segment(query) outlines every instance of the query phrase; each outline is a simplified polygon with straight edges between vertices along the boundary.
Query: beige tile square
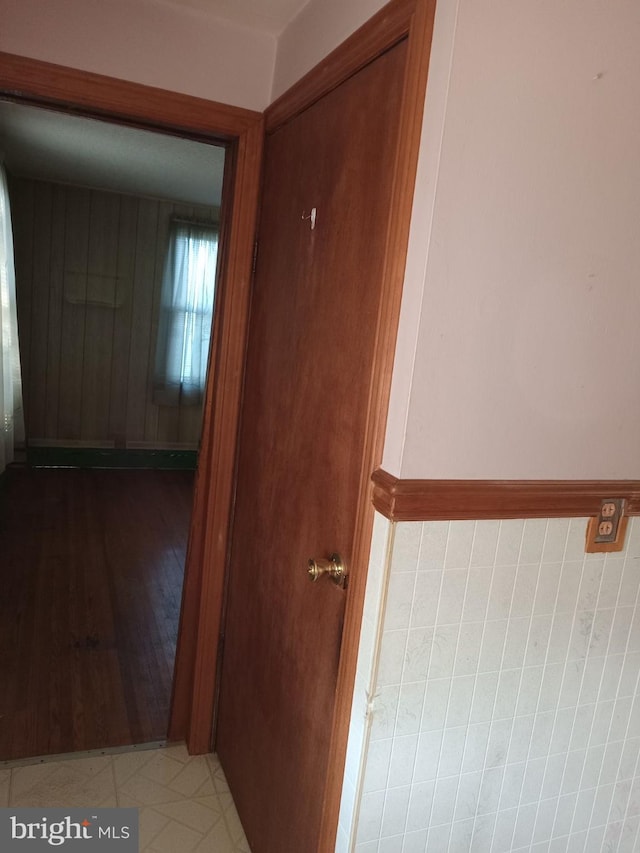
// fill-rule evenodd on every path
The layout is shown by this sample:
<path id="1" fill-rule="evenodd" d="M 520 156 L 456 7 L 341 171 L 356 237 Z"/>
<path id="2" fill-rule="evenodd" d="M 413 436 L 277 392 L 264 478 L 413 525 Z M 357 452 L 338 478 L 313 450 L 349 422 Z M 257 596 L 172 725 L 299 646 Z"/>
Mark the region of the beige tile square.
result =
<path id="1" fill-rule="evenodd" d="M 217 823 L 221 823 L 223 827 L 223 834 L 227 834 L 217 798 L 212 797 L 199 800 L 186 800 L 142 809 L 140 813 L 140 829 L 141 851 L 149 850 L 158 853 L 171 853 L 195 850 L 207 835 L 211 833 Z M 218 853 L 218 849 L 214 847 L 209 849 Z"/>
<path id="2" fill-rule="evenodd" d="M 76 807 L 85 806 L 108 807 L 117 805 L 111 760 L 108 756 L 39 764 L 13 768 L 10 801 L 10 806 L 35 807 L 42 806 L 57 807 Z"/>
<path id="3" fill-rule="evenodd" d="M 169 822 L 170 818 L 160 813 L 152 807 L 148 807 L 139 809 L 139 840 L 140 850 L 143 851 L 150 847 L 154 840 Z"/>
<path id="4" fill-rule="evenodd" d="M 213 827 L 213 828 L 201 841 L 197 847 L 195 853 L 227 853 L 236 853 L 238 847 L 229 834 L 226 824 L 222 820 Z"/>
<path id="5" fill-rule="evenodd" d="M 184 769 L 185 763 L 167 754 L 165 750 L 144 751 L 135 754 L 127 753 L 114 757 L 114 763 L 116 783 L 119 787 L 131 779 L 139 776 L 165 786 Z"/>
<path id="6" fill-rule="evenodd" d="M 191 853 L 196 850 L 203 838 L 202 834 L 176 821 L 169 821 L 162 829 L 146 849 L 147 850 L 154 853 Z"/>
<path id="7" fill-rule="evenodd" d="M 245 840 L 244 831 L 234 803 L 231 794 L 219 794 L 219 800 L 224 812 L 224 820 L 232 840 L 237 844 Z"/>
<path id="8" fill-rule="evenodd" d="M 185 797 L 199 797 L 210 796 L 215 793 L 213 784 L 207 761 L 204 756 L 193 757 L 191 761 L 185 764 L 179 774 L 171 781 L 170 788 Z"/>
<path id="9" fill-rule="evenodd" d="M 140 771 L 152 759 L 152 751 L 139 751 L 123 753 L 115 756 L 113 760 L 113 765 L 116 785 L 118 788 L 129 779 Z"/>
<path id="10" fill-rule="evenodd" d="M 136 779 L 127 783 L 124 787 L 117 789 L 117 801 L 119 807 L 128 808 L 139 808 L 155 806 L 167 803 L 174 802 L 176 798 L 176 794 L 170 790 L 147 780 Z"/>
<path id="11" fill-rule="evenodd" d="M 119 805 L 140 806 L 174 802 L 181 799 L 213 796 L 215 792 L 211 776 L 205 756 L 188 756 L 184 747 L 173 747 L 168 749 L 135 754 L 125 754 L 117 756 L 114 761 L 114 766 Z"/>
<path id="12" fill-rule="evenodd" d="M 191 799 L 173 803 L 165 804 L 154 807 L 155 811 L 171 820 L 176 821 L 194 830 L 204 834 L 210 831 L 222 818 L 222 809 L 216 796 L 199 799 Z"/>
<path id="13" fill-rule="evenodd" d="M 194 757 L 189 754 L 185 744 L 175 744 L 162 748 L 162 753 L 175 760 L 185 763 L 192 761 Z"/>
<path id="14" fill-rule="evenodd" d="M 142 775 L 135 775 L 117 789 L 118 802 L 122 806 L 130 806 L 155 805 L 174 802 L 183 799 L 211 796 L 215 794 L 211 778 L 207 776 L 199 785 L 200 780 L 198 776 L 194 779 L 189 777 L 185 778 L 181 776 L 175 780 L 175 784 L 163 785 Z"/>
<path id="15" fill-rule="evenodd" d="M 60 766 L 62 762 L 51 762 L 42 764 L 28 765 L 21 767 L 16 767 L 12 769 L 13 794 L 20 796 L 33 787 L 39 787 L 45 784 L 47 779 L 54 774 Z"/>
<path id="16" fill-rule="evenodd" d="M 213 781 L 214 786 L 216 793 L 229 793 L 229 787 L 225 775 L 218 758 L 216 754 L 208 754 L 206 758 Z"/>

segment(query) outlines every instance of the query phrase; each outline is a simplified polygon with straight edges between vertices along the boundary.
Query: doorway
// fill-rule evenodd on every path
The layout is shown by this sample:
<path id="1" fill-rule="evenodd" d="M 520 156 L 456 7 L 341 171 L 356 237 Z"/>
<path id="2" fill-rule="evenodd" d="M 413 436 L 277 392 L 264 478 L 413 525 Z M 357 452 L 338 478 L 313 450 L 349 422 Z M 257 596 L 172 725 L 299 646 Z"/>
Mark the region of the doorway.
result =
<path id="1" fill-rule="evenodd" d="M 202 648 L 214 649 L 219 623 L 207 618 L 213 602 L 220 599 L 226 537 L 231 513 L 234 461 L 258 201 L 264 119 L 259 113 L 202 99 L 0 52 L 0 97 L 18 103 L 47 107 L 84 115 L 226 146 L 225 179 L 228 187 L 221 219 L 222 223 L 218 289 L 220 304 L 216 306 L 207 386 L 205 394 L 202 435 L 186 561 L 169 730 L 170 740 L 186 740 L 190 752 L 203 752 L 209 749 L 211 696 L 201 689 L 203 663 L 197 653 Z"/>
<path id="2" fill-rule="evenodd" d="M 203 564 L 221 566 L 225 548 L 219 549 L 229 522 L 235 444 L 252 265 L 263 134 L 263 118 L 257 113 L 171 92 L 57 66 L 0 52 L 0 95 L 21 103 L 53 106 L 79 113 L 226 145 L 225 178 L 227 189 L 223 207 L 218 292 L 205 400 L 201 446 L 193 500 L 172 700 L 169 736 L 174 741 L 186 740 L 189 753 L 207 751 L 207 724 L 197 707 L 194 659 L 201 640 L 211 649 L 206 637 L 210 624 L 201 625 L 203 605 L 210 603 L 211 585 L 204 582 Z M 225 844 L 217 823 L 212 830 L 217 849 L 236 849 L 241 840 L 236 817 L 230 834 L 234 843 Z M 175 754 L 187 773 L 192 765 L 184 746 L 175 746 L 166 751 L 173 767 Z M 87 784 L 76 775 L 77 801 L 87 803 Z M 224 782 L 212 764 L 211 771 L 216 790 L 223 790 Z M 225 793 L 225 814 L 233 815 L 233 805 Z M 165 766 L 161 760 L 153 764 L 162 776 Z M 198 756 L 193 763 L 200 768 L 207 760 Z M 19 768 L 11 770 L 12 791 Z M 58 772 L 56 762 L 47 765 L 54 775 Z M 135 757 L 147 766 L 143 752 Z M 208 502 L 209 494 L 215 491 L 216 501 Z M 173 836 L 168 849 L 173 849 Z"/>
<path id="3" fill-rule="evenodd" d="M 166 739 L 193 486 L 199 443 L 214 299 L 225 147 L 4 101 L 0 103 L 0 138 L 8 180 L 13 234 L 26 443 L 2 479 L 0 525 L 3 594 L 1 676 L 7 686 L 0 708 L 0 760 L 160 741 Z"/>

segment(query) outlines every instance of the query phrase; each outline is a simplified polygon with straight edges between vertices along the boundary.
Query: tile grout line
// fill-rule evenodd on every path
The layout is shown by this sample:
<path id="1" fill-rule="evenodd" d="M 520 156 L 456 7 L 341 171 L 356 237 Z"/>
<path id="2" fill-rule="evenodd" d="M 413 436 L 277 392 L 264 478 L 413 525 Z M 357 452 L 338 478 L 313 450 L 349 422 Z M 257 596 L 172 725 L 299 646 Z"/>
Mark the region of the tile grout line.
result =
<path id="1" fill-rule="evenodd" d="M 640 670 L 636 679 L 635 689 L 631 697 L 631 704 L 621 754 L 617 766 L 611 802 L 608 809 L 606 825 L 609 825 L 615 798 L 615 787 L 627 780 L 620 780 L 619 776 L 624 753 L 624 745 L 628 742 L 634 706 L 637 700 L 640 683 Z M 629 816 L 629 809 L 634 782 L 637 777 L 640 763 L 640 751 L 636 759 L 633 775 L 629 778 L 629 794 L 624 809 L 624 813 L 621 820 L 621 835 Z M 624 667 L 624 660 L 627 656 L 631 640 L 633 624 L 638 614 L 638 606 L 640 602 L 640 586 L 636 593 L 636 598 L 634 604 L 634 612 L 630 624 L 623 659 L 623 664 L 616 694 L 618 695 Z M 619 593 L 621 588 L 627 561 L 634 560 L 633 555 L 626 553 L 620 582 Z M 609 734 L 614 721 L 612 717 L 608 733 Z M 632 529 L 638 522 L 633 518 L 632 523 Z M 616 849 L 619 849 L 621 837 L 619 838 Z M 595 806 L 595 797 L 591 815 L 592 817 Z M 638 829 L 636 829 L 636 839 L 638 834 Z"/>
<path id="2" fill-rule="evenodd" d="M 433 812 L 433 806 L 436 800 L 436 793 L 438 782 L 440 778 L 438 774 L 441 764 L 447 729 L 447 723 L 453 690 L 456 666 L 460 645 L 460 638 L 462 633 L 464 610 L 467 599 L 472 556 L 477 533 L 477 521 L 474 521 L 473 533 L 471 539 L 468 557 L 466 559 L 467 566 L 462 568 L 466 571 L 465 586 L 460 608 L 460 617 L 457 624 L 456 644 L 452 660 L 452 665 L 443 724 L 442 736 L 436 769 L 432 802 L 431 815 Z M 464 742 L 461 752 L 461 765 L 466 741 L 468 722 L 459 728 L 465 728 L 464 737 Z M 458 784 L 454 801 L 453 810 L 455 810 L 460 774 L 454 774 L 454 778 L 458 777 Z M 446 559 L 443 571 L 443 579 L 446 571 Z M 452 830 L 454 815 L 452 811 L 451 826 Z M 429 826 L 427 840 L 431 833 L 431 826 Z M 434 626 L 434 645 L 435 643 L 435 632 L 436 626 Z M 476 664 L 476 673 L 478 664 Z"/>
<path id="3" fill-rule="evenodd" d="M 549 654 L 551 643 L 551 628 L 545 652 L 544 661 L 542 665 L 542 675 L 535 709 L 533 713 L 533 723 L 524 764 L 522 784 L 518 798 L 518 803 L 513 807 L 517 810 L 511 840 L 511 844 L 517 827 L 517 821 L 521 809 L 523 805 L 522 800 L 527 774 L 527 770 L 530 764 L 537 718 L 540 713 L 540 704 L 543 690 L 545 670 L 548 664 Z M 549 744 L 547 753 L 544 757 L 544 767 L 542 775 L 540 793 L 536 806 L 532 827 L 532 835 L 530 843 L 532 845 L 542 799 L 542 790 L 547 769 L 556 717 L 556 712 L 559 704 L 562 685 L 562 677 L 558 689 L 558 695 L 553 712 L 554 716 L 550 732 Z M 570 527 L 570 522 L 567 527 L 564 539 L 558 582 L 551 614 L 551 626 L 556 615 L 564 566 L 566 562 L 567 544 L 569 539 Z M 540 576 L 544 562 L 544 553 L 549 534 L 549 520 L 547 520 L 538 574 L 538 579 L 532 605 L 532 621 L 535 614 L 535 602 Z M 503 776 L 498 802 L 498 806 L 503 794 L 504 786 L 504 778 Z M 526 662 L 528 648 L 526 648 L 523 663 L 523 675 Z M 522 681 L 522 677 L 517 692 L 519 698 Z M 512 743 L 510 738 L 509 748 Z M 564 678 L 564 668 L 562 674 Z"/>
<path id="4" fill-rule="evenodd" d="M 620 592 L 624 575 L 624 567 L 623 567 L 616 596 L 616 603 L 610 631 L 607 644 L 607 651 L 605 655 L 605 661 L 600 679 L 596 696 L 594 715 L 589 730 L 589 734 L 586 744 L 586 748 L 585 761 L 581 771 L 580 780 L 578 784 L 578 798 L 581 791 L 581 787 L 586 768 L 589 749 L 592 748 L 591 741 L 593 734 L 603 682 L 605 676 L 606 662 L 609 655 L 615 622 L 615 612 L 619 606 L 619 600 Z M 593 818 L 595 810 L 595 805 L 597 797 L 597 791 L 600 787 L 600 781 L 602 777 L 607 747 L 610 742 L 610 737 L 613 725 L 614 715 L 612 708 L 612 714 L 607 731 L 607 735 L 606 739 L 603 743 L 603 753 L 598 775 L 598 780 L 596 784 L 596 792 L 593 803 L 591 808 L 589 821 L 587 827 L 589 833 L 593 827 Z M 618 699 L 624 664 L 624 660 L 627 656 L 631 639 L 633 619 L 637 606 L 639 589 L 636 593 L 636 598 L 634 604 L 634 613 L 630 622 L 623 657 L 623 662 L 617 684 L 615 693 L 614 706 Z M 631 721 L 633 702 L 632 700 L 621 752 L 616 771 L 616 781 L 621 765 L 624 746 L 628 738 L 628 733 Z M 575 809 L 569 830 L 569 834 L 572 834 L 575 821 Z M 609 817 L 613 803 L 614 796 L 612 791 L 612 797 L 610 805 L 607 811 L 607 817 Z M 603 579 L 607 565 L 607 555 L 605 555 L 603 570 Z M 602 588 L 602 583 L 598 596 L 599 601 Z M 594 616 L 594 624 L 595 622 L 595 613 L 597 613 L 597 601 Z M 638 679 L 636 679 L 636 690 L 637 692 Z"/>
<path id="5" fill-rule="evenodd" d="M 442 601 L 442 593 L 444 585 L 446 568 L 451 538 L 451 521 L 447 521 L 447 532 L 444 552 L 442 558 L 442 568 L 438 593 L 438 601 L 434 618 L 433 631 L 431 645 L 429 651 L 429 657 L 425 674 L 425 690 L 426 692 L 433 656 L 433 651 L 435 644 L 436 631 L 439 625 L 438 617 Z M 424 828 L 426 830 L 427 846 L 430 832 L 431 821 L 431 817 L 435 800 L 437 783 L 437 772 L 439 767 L 442 750 L 442 746 L 444 739 L 444 730 L 438 753 L 438 757 L 436 761 L 436 768 L 433 780 L 433 792 L 429 809 L 429 817 Z M 416 750 L 416 756 L 413 767 L 411 786 L 413 786 L 418 753 Z M 410 795 L 410 799 L 405 826 L 406 827 L 409 817 L 409 810 L 412 797 Z M 443 730 L 446 722 L 446 711 L 443 726 Z"/>
<path id="6" fill-rule="evenodd" d="M 491 834 L 491 847 L 495 845 L 495 837 L 499 808 L 499 803 L 503 792 L 509 752 L 513 741 L 513 734 L 518 703 L 521 696 L 533 624 L 535 605 L 539 587 L 543 556 L 548 534 L 548 520 L 546 521 L 537 566 L 536 580 L 531 599 L 531 609 L 530 614 L 523 617 L 528 620 L 526 640 L 524 644 L 522 661 L 521 665 L 516 668 L 519 673 L 518 684 L 515 694 L 515 701 L 512 718 L 506 717 L 511 720 L 503 765 L 498 765 L 494 768 L 487 768 L 487 761 L 491 736 L 496 721 L 495 714 L 500 686 L 500 677 L 503 671 L 504 657 L 506 652 L 510 620 L 522 617 L 512 615 L 519 574 L 522 567 L 533 564 L 522 562 L 522 553 L 527 533 L 527 519 L 523 526 L 512 598 L 505 636 L 501 665 L 496 686 L 496 693 L 491 717 L 489 733 L 482 772 L 482 777 L 479 793 L 480 797 L 487 770 L 496 769 L 502 766 L 502 771 L 495 812 L 485 813 L 489 816 L 495 814 Z M 532 715 L 534 719 L 532 726 L 528 749 L 529 751 L 535 728 L 535 710 Z M 523 782 L 520 791 L 520 801 L 522 796 L 526 774 L 526 769 L 523 774 Z M 473 832 L 475 833 L 478 815 L 477 811 L 474 817 Z M 538 694 L 537 703 L 542 687 L 542 681 L 543 675 L 541 673 L 540 688 Z M 514 827 L 514 832 L 517 825 L 517 815 Z M 525 768 L 527 763 L 525 759 Z"/>
<path id="7" fill-rule="evenodd" d="M 464 774 L 463 765 L 466 752 L 472 710 L 477 688 L 481 652 L 486 628 L 488 611 L 495 580 L 495 572 L 500 534 L 502 527 L 500 521 L 498 523 L 492 562 L 490 566 L 480 567 L 490 569 L 491 574 L 484 613 L 484 618 L 480 620 L 482 627 L 478 651 L 478 661 L 472 674 L 473 680 L 473 685 L 469 702 L 469 713 L 465 725 L 465 738 L 462 751 L 460 768 L 454 801 L 449 835 L 447 841 L 447 851 L 451 850 L 451 845 L 459 800 L 461 781 Z M 474 545 L 476 540 L 478 522 L 476 519 L 474 533 Z M 473 544 L 472 546 L 470 564 L 473 556 Z M 446 716 L 448 712 L 448 706 L 444 723 L 446 729 Z M 471 570 L 471 564 L 468 569 Z M 462 615 L 464 614 L 464 605 Z"/>
<path id="8" fill-rule="evenodd" d="M 478 792 L 478 800 L 487 769 L 487 762 L 497 700 L 500 672 L 502 671 L 506 651 L 509 627 L 516 592 L 518 577 L 518 570 L 521 564 L 521 560 L 526 528 L 526 521 L 522 526 L 518 544 L 518 553 L 515 564 L 515 571 L 513 587 L 511 591 L 508 613 L 507 612 L 504 638 L 501 644 L 500 663 L 497 670 L 498 676 L 496 683 L 496 692 L 493 700 L 491 712 L 488 722 L 487 742 L 483 752 L 480 786 Z M 476 810 L 472 819 L 471 836 L 471 844 L 476 831 L 478 815 Z M 497 812 L 492 831 L 492 847 L 495 835 L 495 828 L 497 821 Z M 500 521 L 500 534 L 502 534 L 504 521 Z M 499 534 L 497 549 L 499 548 L 500 536 Z M 498 552 L 496 550 L 496 561 Z M 507 747 L 507 758 L 509 747 Z"/>
<path id="9" fill-rule="evenodd" d="M 165 822 L 157 831 L 144 850 L 155 850 L 154 843 L 163 832 L 171 825 L 176 825 L 200 836 L 199 844 L 202 843 L 215 826 L 222 822 L 230 842 L 234 844 L 232 836 L 224 819 L 225 812 L 216 790 L 211 768 L 206 756 L 202 756 L 207 769 L 207 777 L 211 785 L 218 808 L 216 818 L 210 827 L 204 831 L 195 827 L 174 815 L 167 815 L 162 809 L 180 804 L 197 802 L 208 797 L 199 796 L 198 791 L 190 795 L 182 795 L 170 787 L 170 783 L 178 777 L 188 765 L 194 763 L 199 757 L 191 757 L 185 762 L 179 762 L 182 766 L 172 778 L 169 783 L 160 783 L 150 777 L 143 777 L 157 784 L 161 784 L 179 799 L 171 800 L 158 803 L 141 804 L 136 807 L 140 810 L 147 809 L 162 818 Z M 140 771 L 135 771 L 128 777 L 127 781 L 133 778 Z M 141 772 L 149 762 L 147 762 L 140 768 Z M 203 808 L 209 808 L 202 804 Z"/>
<path id="10" fill-rule="evenodd" d="M 571 617 L 570 628 L 567 639 L 567 646 L 562 664 L 562 674 L 557 703 L 553 712 L 553 719 L 551 728 L 552 738 L 556 728 L 560 710 L 565 710 L 560 706 L 565 681 L 571 660 L 570 655 L 571 644 L 577 622 L 578 606 L 580 598 L 580 593 L 584 579 L 587 561 L 584 554 L 581 561 L 580 578 L 575 594 L 576 598 L 576 604 L 570 612 Z M 542 782 L 543 786 L 548 769 L 550 756 L 558 754 L 565 756 L 557 794 L 550 798 L 557 801 L 553 816 L 550 837 L 550 841 L 559 836 L 554 836 L 560 801 L 563 797 L 562 788 L 566 772 L 566 768 L 571 751 L 570 747 L 574 731 L 575 719 L 579 702 L 579 697 L 583 687 L 585 663 L 576 692 L 574 715 L 568 735 L 565 751 L 561 749 L 558 753 L 548 753 L 545 759 L 545 765 Z M 565 559 L 572 524 L 576 519 L 571 519 L 569 526 L 562 563 L 563 567 L 560 578 L 558 590 L 559 595 L 566 564 L 578 561 Z M 566 706 L 569 710 L 573 709 L 573 704 Z M 599 589 L 603 578 L 600 578 Z M 537 819 L 539 808 L 536 812 Z"/>
<path id="11" fill-rule="evenodd" d="M 418 726 L 415 755 L 412 762 L 411 775 L 409 785 L 407 808 L 403 829 L 403 848 L 406 835 L 412 799 L 412 790 L 419 747 L 421 722 L 425 701 L 427 680 L 429 664 L 428 663 L 424 681 L 424 691 L 421 706 L 420 722 Z M 398 707 L 394 721 L 394 729 L 391 738 L 392 739 L 388 780 L 393 760 L 393 744 L 396 739 L 396 729 L 402 689 L 405 684 L 403 677 L 410 635 L 412 630 L 410 613 L 405 647 L 400 675 L 400 681 L 398 701 Z M 420 562 L 425 541 L 425 532 L 428 522 L 422 522 L 419 547 L 416 558 L 414 586 L 414 596 L 411 602 L 411 609 L 413 609 L 418 578 Z M 450 532 L 450 522 L 447 522 L 447 530 L 443 560 L 443 568 L 439 588 L 440 596 L 444 575 L 444 565 Z M 381 826 L 379 844 L 383 839 Z M 422 684 L 422 680 L 415 682 L 409 682 Z M 429 662 L 431 658 L 431 650 L 430 649 Z"/>
<path id="12" fill-rule="evenodd" d="M 415 594 L 420 571 L 421 557 L 424 553 L 425 539 L 425 532 L 428 522 L 422 522 L 420 529 L 420 539 L 416 556 L 414 585 L 407 630 L 407 637 L 403 654 L 398 694 L 398 704 L 394 718 L 393 731 L 390 738 L 391 742 L 391 748 L 389 760 L 389 766 L 386 777 L 388 783 L 393 762 L 393 745 L 396 740 L 405 736 L 396 734 L 402 689 L 409 684 L 424 684 L 426 689 L 426 678 L 410 682 L 404 682 L 403 675 L 411 631 L 420 629 L 412 626 L 411 612 L 415 601 Z M 410 809 L 412 800 L 412 788 L 418 752 L 418 747 L 420 736 L 420 723 L 418 723 L 418 730 L 415 734 L 416 738 L 416 749 L 411 765 L 410 781 L 406 786 L 408 790 L 407 809 L 404 820 L 402 839 L 403 846 L 406 835 Z M 394 836 L 382 836 L 382 824 L 377 841 L 378 848 L 384 837 L 385 838 Z M 420 716 L 421 719 L 425 701 L 425 694 L 423 693 Z M 446 522 L 447 526 L 447 539 L 448 541 L 450 522 Z M 442 581 L 441 577 L 439 589 L 441 589 Z M 385 806 L 386 804 L 386 790 L 385 792 Z"/>
<path id="13" fill-rule="evenodd" d="M 554 813 L 551 834 L 551 840 L 558 836 L 554 835 L 558 822 L 561 801 L 571 798 L 575 793 L 575 802 L 573 806 L 572 823 L 580 790 L 563 792 L 569 761 L 571 754 L 581 752 L 583 748 L 571 749 L 571 745 L 574 740 L 580 699 L 584 686 L 587 667 L 588 650 L 592 640 L 593 632 L 593 620 L 585 646 L 584 658 L 576 658 L 573 663 L 579 662 L 583 664 L 576 691 L 575 702 L 567 706 L 568 710 L 572 712 L 572 716 L 567 740 L 566 757 L 562 770 L 558 791 L 556 808 Z M 581 590 L 590 561 L 585 553 L 583 560 L 580 583 L 577 590 L 576 604 L 573 610 L 571 632 L 569 636 L 567 655 L 569 653 L 580 613 L 591 612 L 587 609 L 579 610 Z M 604 563 L 598 584 L 598 590 L 594 606 L 594 622 L 595 620 L 595 609 L 600 596 L 604 574 Z M 560 694 L 561 699 L 563 685 L 569 665 L 572 661 L 567 656 L 564 666 Z M 554 718 L 554 729 L 560 708 L 558 705 Z M 587 757 L 587 744 L 584 748 L 584 758 L 585 764 Z M 568 832 L 570 837 L 571 823 Z M 568 834 L 563 832 L 560 837 Z"/>

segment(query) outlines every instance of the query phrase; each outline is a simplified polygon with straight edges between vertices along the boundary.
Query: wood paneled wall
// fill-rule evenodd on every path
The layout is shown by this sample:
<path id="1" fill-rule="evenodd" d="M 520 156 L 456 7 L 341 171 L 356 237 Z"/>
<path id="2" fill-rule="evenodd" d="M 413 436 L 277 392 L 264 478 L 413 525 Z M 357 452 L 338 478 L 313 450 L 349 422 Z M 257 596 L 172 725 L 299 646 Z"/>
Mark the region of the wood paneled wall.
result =
<path id="1" fill-rule="evenodd" d="M 202 414 L 200 406 L 160 407 L 152 402 L 152 379 L 163 267 L 171 217 L 180 216 L 216 221 L 219 210 L 14 177 L 10 181 L 16 264 L 19 333 L 28 442 L 34 444 L 105 447 L 195 448 L 199 441 Z"/>

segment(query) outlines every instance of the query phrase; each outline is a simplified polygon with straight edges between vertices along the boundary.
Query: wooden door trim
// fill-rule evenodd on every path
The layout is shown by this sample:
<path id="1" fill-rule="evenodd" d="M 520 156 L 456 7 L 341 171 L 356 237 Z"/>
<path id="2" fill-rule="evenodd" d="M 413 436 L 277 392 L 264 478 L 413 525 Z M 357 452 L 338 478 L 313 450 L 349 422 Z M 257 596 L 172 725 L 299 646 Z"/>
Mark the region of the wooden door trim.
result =
<path id="1" fill-rule="evenodd" d="M 358 506 L 349 587 L 339 668 L 321 827 L 317 853 L 331 853 L 335 848 L 356 670 L 374 513 L 371 497 L 371 474 L 380 465 L 384 441 L 409 235 L 434 21 L 436 0 L 393 0 L 348 40 L 343 49 L 356 58 L 358 63 L 345 62 L 340 47 L 321 64 L 321 81 L 331 81 L 331 88 L 338 84 L 339 71 L 330 72 L 329 63 L 334 62 L 346 79 L 367 63 L 366 50 L 370 50 L 369 62 L 404 37 L 408 37 L 408 47 L 393 184 L 383 272 L 383 281 L 360 480 Z M 295 93 L 291 96 L 289 117 L 310 105 L 307 99 L 317 100 L 316 91 L 326 91 L 327 82 L 314 91 L 308 80 L 304 85 L 309 94 L 306 101 Z M 267 129 L 273 129 L 278 121 L 285 120 L 285 94 L 267 116 Z M 355 49 L 360 38 L 363 45 L 362 51 Z M 376 38 L 370 36 L 375 27 Z M 386 47 L 383 34 L 387 31 Z"/>
<path id="2" fill-rule="evenodd" d="M 318 64 L 268 107 L 265 113 L 266 132 L 270 133 L 327 94 L 399 41 L 407 36 L 416 5 L 416 0 L 392 0 Z"/>
<path id="3" fill-rule="evenodd" d="M 41 106 L 50 106 L 112 121 L 128 120 L 135 124 L 147 124 L 152 128 L 170 129 L 192 137 L 202 134 L 205 139 L 232 140 L 260 119 L 260 114 L 251 110 L 230 106 L 201 98 L 63 66 L 0 51 L 0 97 Z"/>
<path id="4" fill-rule="evenodd" d="M 228 154 L 225 178 L 233 173 L 233 185 L 225 194 L 226 213 L 222 238 L 223 254 L 210 364 L 204 407 L 200 462 L 196 483 L 184 583 L 169 732 L 170 739 L 186 739 L 190 753 L 209 751 L 213 721 L 216 659 L 233 492 L 236 440 L 239 416 L 265 121 L 260 113 L 173 92 L 0 52 L 0 97 L 20 103 L 54 108 L 77 114 L 159 130 L 206 141 L 226 143 Z"/>
<path id="5" fill-rule="evenodd" d="M 379 468 L 373 475 L 373 504 L 379 512 L 392 521 L 467 520 L 527 518 L 591 517 L 598 514 L 603 499 L 614 497 L 626 499 L 626 515 L 640 515 L 640 481 L 628 480 L 445 480 L 398 479 Z"/>
<path id="6" fill-rule="evenodd" d="M 218 657 L 235 483 L 236 448 L 240 414 L 249 313 L 264 134 L 263 117 L 239 137 L 235 155 L 235 178 L 233 190 L 233 209 L 231 225 L 235 224 L 235 231 L 226 242 L 227 272 L 222 310 L 226 325 L 215 346 L 215 381 L 209 384 L 211 400 L 207 408 L 209 441 L 202 487 L 207 497 L 202 501 L 200 519 L 193 518 L 201 534 L 194 537 L 203 554 L 196 564 L 202 566 L 202 582 L 191 600 L 196 632 L 193 686 L 190 692 L 190 716 L 186 734 L 189 751 L 193 753 L 209 752 L 212 747 Z M 184 609 L 184 622 L 189 626 L 191 617 Z M 177 737 L 184 736 L 180 730 L 169 729 Z"/>

